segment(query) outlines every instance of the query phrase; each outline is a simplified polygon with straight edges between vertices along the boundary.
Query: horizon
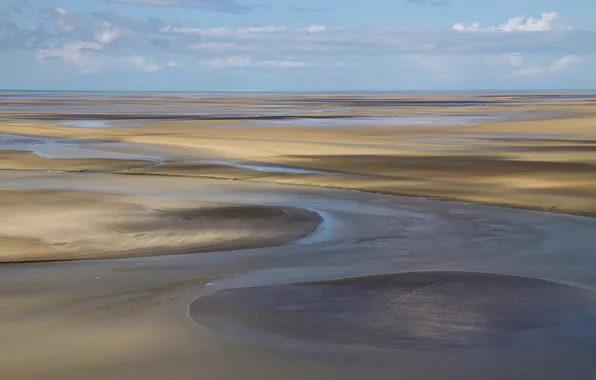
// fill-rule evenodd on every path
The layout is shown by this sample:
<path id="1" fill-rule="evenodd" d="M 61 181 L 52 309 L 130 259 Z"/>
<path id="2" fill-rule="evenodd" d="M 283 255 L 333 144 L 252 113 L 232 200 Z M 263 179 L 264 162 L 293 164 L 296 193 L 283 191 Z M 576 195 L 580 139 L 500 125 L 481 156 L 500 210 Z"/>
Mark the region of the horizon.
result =
<path id="1" fill-rule="evenodd" d="M 596 88 L 577 88 L 559 89 L 554 88 L 550 89 L 498 89 L 472 90 L 468 89 L 454 90 L 347 90 L 252 90 L 248 89 L 244 90 L 229 90 L 225 89 L 221 90 L 101 90 L 43 89 L 0 89 L 0 94 L 15 93 L 100 93 L 109 94 L 128 93 L 132 94 L 153 93 L 160 93 L 165 94 L 170 93 L 193 94 L 228 93 L 232 94 L 245 93 L 280 94 L 290 94 L 294 93 L 299 94 L 346 94 L 350 93 L 355 94 L 431 94 L 435 93 L 452 94 L 480 94 L 484 93 L 505 94 L 511 93 L 518 94 L 562 94 L 566 93 L 573 94 L 583 94 L 596 93 Z"/>

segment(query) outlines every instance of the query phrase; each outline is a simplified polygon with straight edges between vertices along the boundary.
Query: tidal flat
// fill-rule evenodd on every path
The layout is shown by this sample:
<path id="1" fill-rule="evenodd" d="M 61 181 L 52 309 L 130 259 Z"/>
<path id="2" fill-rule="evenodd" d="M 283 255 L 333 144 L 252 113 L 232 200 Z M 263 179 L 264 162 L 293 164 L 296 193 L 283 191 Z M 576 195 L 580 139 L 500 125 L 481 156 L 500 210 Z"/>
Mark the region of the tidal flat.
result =
<path id="1" fill-rule="evenodd" d="M 596 329 L 596 250 L 596 96 L 584 93 L 396 94 L 245 94 L 69 94 L 1 93 L 0 107 L 0 378 L 155 379 L 376 379 L 593 379 Z"/>

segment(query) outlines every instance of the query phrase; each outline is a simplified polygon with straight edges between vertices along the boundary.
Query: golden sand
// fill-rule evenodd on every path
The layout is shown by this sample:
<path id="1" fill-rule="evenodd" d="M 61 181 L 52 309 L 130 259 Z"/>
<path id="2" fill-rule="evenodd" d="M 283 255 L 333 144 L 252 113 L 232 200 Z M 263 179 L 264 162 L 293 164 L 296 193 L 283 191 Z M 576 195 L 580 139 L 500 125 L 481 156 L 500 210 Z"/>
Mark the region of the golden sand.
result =
<path id="1" fill-rule="evenodd" d="M 0 225 L 0 262 L 110 258 L 225 250 L 237 248 L 258 247 L 282 244 L 310 233 L 318 226 L 319 218 L 316 213 L 299 209 L 232 205 L 194 202 L 161 198 L 153 198 L 68 191 L 16 189 L 2 189 L 0 193 L 0 207 L 2 214 Z"/>

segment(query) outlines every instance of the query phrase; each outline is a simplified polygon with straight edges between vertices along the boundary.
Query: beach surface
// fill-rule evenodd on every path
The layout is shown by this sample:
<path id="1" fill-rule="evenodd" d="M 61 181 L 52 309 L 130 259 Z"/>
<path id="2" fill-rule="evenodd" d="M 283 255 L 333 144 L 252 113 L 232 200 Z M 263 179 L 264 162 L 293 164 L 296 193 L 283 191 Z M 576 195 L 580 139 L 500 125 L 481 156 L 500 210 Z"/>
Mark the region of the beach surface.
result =
<path id="1" fill-rule="evenodd" d="M 509 94 L 491 95 L 425 96 L 353 94 L 277 95 L 127 95 L 125 108 L 110 112 L 123 96 L 24 97 L 11 94 L 0 100 L 0 211 L 0 378 L 13 379 L 189 379 L 441 379 L 592 379 L 596 377 L 596 279 L 596 218 L 596 148 L 594 100 L 589 94 L 576 97 Z M 146 111 L 145 120 L 133 117 Z"/>
<path id="2" fill-rule="evenodd" d="M 12 143 L 0 147 L 0 169 L 117 171 L 124 174 L 198 177 L 243 180 L 351 189 L 373 192 L 427 197 L 585 215 L 596 215 L 596 114 L 593 96 L 554 94 L 522 96 L 518 94 L 450 96 L 344 95 L 245 95 L 182 97 L 141 97 L 130 103 L 130 111 L 116 114 L 94 109 L 89 100 L 79 99 L 82 104 L 74 110 L 53 111 L 41 109 L 35 100 L 20 100 L 32 111 L 10 111 L 10 106 L 0 117 L 10 121 L 0 124 L 0 132 L 12 137 Z M 139 107 L 153 107 L 153 113 L 133 125 L 128 124 Z M 111 119 L 112 125 L 90 128 L 76 123 L 99 118 Z M 38 144 L 16 144 L 14 136 L 25 136 Z M 107 97 L 100 100 L 105 108 L 119 99 Z M 90 105 L 86 114 L 79 110 L 86 104 Z"/>

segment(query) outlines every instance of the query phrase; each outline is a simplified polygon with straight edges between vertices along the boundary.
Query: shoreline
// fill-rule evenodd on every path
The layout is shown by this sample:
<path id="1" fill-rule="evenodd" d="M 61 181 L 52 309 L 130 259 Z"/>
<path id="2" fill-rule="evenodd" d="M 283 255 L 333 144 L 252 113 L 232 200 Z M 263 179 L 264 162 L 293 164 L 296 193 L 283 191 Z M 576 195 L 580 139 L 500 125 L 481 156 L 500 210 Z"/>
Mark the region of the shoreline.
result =
<path id="1" fill-rule="evenodd" d="M 397 374 L 426 370 L 429 378 L 444 378 L 432 375 L 448 373 L 472 379 L 486 371 L 486 364 L 496 364 L 498 378 L 517 378 L 526 373 L 530 350 L 512 356 L 501 350 L 487 352 L 480 364 L 475 354 L 452 356 L 453 350 L 400 350 L 400 327 L 412 334 L 429 332 L 428 318 L 438 318 L 439 324 L 430 324 L 431 332 L 452 326 L 441 322 L 446 312 L 461 323 L 503 332 L 510 326 L 530 327 L 513 335 L 519 339 L 538 331 L 543 343 L 538 348 L 554 347 L 555 353 L 549 367 L 531 364 L 531 375 L 550 374 L 562 365 L 574 368 L 564 355 L 584 352 L 581 347 L 553 345 L 558 330 L 591 342 L 592 337 L 564 318 L 578 315 L 564 308 L 570 301 L 578 313 L 593 313 L 577 290 L 527 279 L 532 278 L 596 289 L 592 268 L 596 262 L 593 251 L 596 220 L 491 207 L 316 188 L 251 182 L 199 181 L 189 178 L 139 177 L 111 174 L 75 175 L 33 173 L 17 175 L 0 174 L 2 185 L 23 188 L 38 186 L 96 192 L 117 191 L 142 197 L 164 196 L 192 202 L 243 203 L 254 205 L 281 205 L 321 211 L 338 221 L 317 244 L 294 244 L 261 249 L 111 260 L 84 260 L 63 262 L 0 265 L 0 286 L 6 293 L 0 309 L 1 337 L 0 373 L 6 378 L 105 378 L 156 379 L 174 376 L 192 378 L 198 373 L 207 379 L 236 378 L 262 379 L 273 376 L 292 379 L 313 378 L 325 371 L 332 379 L 358 379 L 369 373 L 380 379 L 394 379 Z M 285 344 L 291 350 L 269 349 L 263 329 L 256 329 L 256 342 L 221 338 L 208 325 L 198 325 L 188 318 L 189 305 L 198 297 L 221 289 L 230 290 L 222 294 L 239 297 L 224 305 L 224 316 L 246 318 L 287 331 L 284 325 L 307 329 L 303 341 L 323 338 L 315 351 Z M 346 330 L 351 342 L 365 346 L 365 352 L 335 347 L 335 334 Z M 472 347 L 487 340 L 472 333 L 452 332 Z M 528 313 L 510 314 L 518 295 L 532 301 L 521 304 Z M 555 329 L 531 330 L 546 317 L 556 325 Z M 395 314 L 407 319 L 409 309 L 423 316 L 395 324 Z M 389 302 L 420 289 L 425 288 L 399 302 Z M 236 324 L 224 326 L 231 335 L 238 329 Z M 347 352 L 349 356 L 341 367 L 336 362 Z M 296 283 L 311 284 L 294 293 Z M 271 293 L 257 294 L 251 291 L 257 287 Z M 543 313 L 552 306 L 562 313 Z M 84 362 L 85 366 L 71 366 L 73 360 Z M 589 379 L 593 371 L 575 377 Z M 378 276 L 391 276 L 391 285 Z M 389 338 L 392 350 L 382 349 Z M 193 303 L 194 312 L 201 312 L 199 304 Z M 335 278 L 356 279 L 336 283 Z M 312 324 L 324 329 L 320 336 Z M 382 329 L 381 336 L 370 330 Z M 431 287 L 444 277 L 448 280 Z M 424 343 L 424 334 L 416 340 Z M 418 365 L 431 362 L 433 367 Z"/>
<path id="2" fill-rule="evenodd" d="M 152 98 L 140 100 L 128 108 L 111 109 L 117 99 L 107 97 L 99 105 L 107 110 L 96 115 L 91 108 L 80 109 L 106 120 L 159 104 L 183 112 L 194 106 L 193 113 L 220 119 L 237 112 L 248 120 L 158 121 L 147 124 L 136 114 L 140 125 L 103 128 L 88 128 L 57 124 L 10 121 L 0 122 L 0 170 L 31 173 L 60 172 L 87 175 L 107 173 L 150 178 L 158 184 L 174 177 L 187 178 L 200 189 L 203 179 L 242 181 L 247 188 L 249 183 L 275 184 L 314 189 L 332 189 L 470 204 L 590 218 L 596 217 L 596 135 L 593 128 L 596 117 L 590 98 L 570 99 L 554 103 L 533 99 L 520 99 L 502 96 L 487 102 L 485 98 L 366 96 L 305 96 L 277 99 L 270 97 Z M 74 100 L 36 100 L 28 105 L 40 112 L 77 119 L 79 112 L 53 108 L 56 102 L 69 106 L 70 101 L 91 107 L 93 101 L 85 97 Z M 454 123 L 453 117 L 476 117 L 478 124 Z M 297 116 L 310 120 L 334 120 L 338 123 L 302 124 Z M 372 117 L 381 124 L 366 124 L 366 117 Z M 403 125 L 392 124 L 393 117 L 402 118 Z M 270 119 L 268 123 L 254 124 L 254 119 Z M 139 178 L 127 183 L 144 183 Z M 182 246 L 176 246 L 177 250 L 188 251 Z M 246 247 L 261 246 L 250 243 Z"/>
<path id="3" fill-rule="evenodd" d="M 365 190 L 354 188 L 328 185 L 318 184 L 298 183 L 294 182 L 269 180 L 259 180 L 259 178 L 272 178 L 268 176 L 241 178 L 232 178 L 224 176 L 208 175 L 177 174 L 161 173 L 144 173 L 109 171 L 71 170 L 50 170 L 28 169 L 0 169 L 0 172 L 29 172 L 52 173 L 91 174 L 110 174 L 126 176 L 141 176 L 164 177 L 191 178 L 214 180 L 243 181 L 245 182 L 268 183 L 290 186 L 329 189 L 341 190 L 375 194 L 424 199 L 465 204 L 472 204 L 484 206 L 520 210 L 534 211 L 538 212 L 589 218 L 596 218 L 596 212 L 588 212 L 584 213 L 576 212 L 556 208 L 542 208 L 506 203 L 501 203 L 477 201 L 473 199 L 460 198 L 444 196 L 443 197 L 392 191 Z M 144 167 L 140 167 L 131 169 L 144 169 Z"/>

